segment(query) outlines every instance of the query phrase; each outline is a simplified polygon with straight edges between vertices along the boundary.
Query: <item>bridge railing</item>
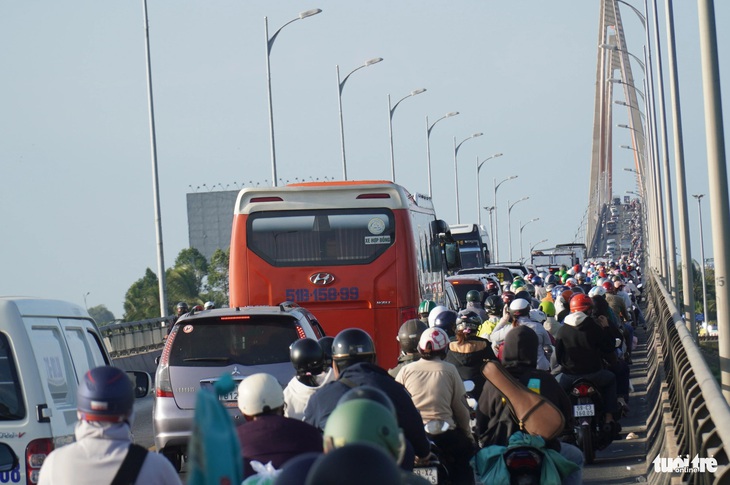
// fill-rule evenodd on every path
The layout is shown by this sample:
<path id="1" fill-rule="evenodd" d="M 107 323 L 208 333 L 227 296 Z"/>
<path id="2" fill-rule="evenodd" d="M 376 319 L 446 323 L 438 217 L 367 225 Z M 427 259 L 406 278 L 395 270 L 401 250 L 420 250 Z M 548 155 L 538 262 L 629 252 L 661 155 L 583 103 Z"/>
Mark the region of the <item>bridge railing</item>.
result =
<path id="1" fill-rule="evenodd" d="M 142 353 L 161 348 L 164 343 L 164 338 L 167 333 L 168 326 L 172 324 L 173 317 L 167 317 L 131 322 L 113 323 L 99 328 L 106 347 L 112 358 L 117 358 Z"/>
<path id="2" fill-rule="evenodd" d="M 680 473 L 682 482 L 692 484 L 717 484 L 730 482 L 730 407 L 722 394 L 718 383 L 697 346 L 666 289 L 656 276 L 649 278 L 648 316 L 655 327 L 653 347 L 656 352 L 651 358 L 657 358 L 664 375 L 665 400 L 657 399 L 654 416 L 659 421 L 659 425 L 673 428 L 674 443 L 655 443 L 649 453 L 658 453 L 662 458 L 672 459 L 689 457 L 689 467 L 693 467 L 692 458 L 715 458 L 718 467 L 715 473 L 689 472 Z M 657 471 L 652 463 L 656 455 L 647 456 L 649 474 L 662 483 L 669 473 Z M 670 435 L 662 430 L 654 437 L 659 441 L 669 440 Z M 650 430 L 651 423 L 647 423 Z"/>

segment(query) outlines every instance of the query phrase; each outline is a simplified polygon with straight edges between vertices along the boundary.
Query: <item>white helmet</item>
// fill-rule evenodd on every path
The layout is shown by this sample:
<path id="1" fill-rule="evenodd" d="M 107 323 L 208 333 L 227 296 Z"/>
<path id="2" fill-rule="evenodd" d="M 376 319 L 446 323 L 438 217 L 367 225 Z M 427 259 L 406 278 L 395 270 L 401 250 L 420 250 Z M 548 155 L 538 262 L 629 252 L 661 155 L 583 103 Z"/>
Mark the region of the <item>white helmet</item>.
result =
<path id="1" fill-rule="evenodd" d="M 210 301 L 206 301 L 204 305 L 204 309 L 206 310 L 215 308 L 215 306 L 214 302 Z"/>
<path id="2" fill-rule="evenodd" d="M 246 378 L 238 385 L 238 396 L 237 400 L 239 408 L 244 415 L 251 416 L 255 416 L 280 407 L 284 405 L 284 397 L 283 390 L 276 378 L 269 374 L 263 373 L 257 373 Z"/>
<path id="3" fill-rule="evenodd" d="M 440 305 L 438 305 L 432 309 L 429 313 L 428 318 L 429 327 L 434 327 L 436 318 L 439 314 L 448 309 L 446 306 Z"/>
<path id="4" fill-rule="evenodd" d="M 547 316 L 544 312 L 539 309 L 531 309 L 529 313 L 529 315 L 531 320 L 536 322 L 541 323 L 545 322 L 547 320 Z"/>

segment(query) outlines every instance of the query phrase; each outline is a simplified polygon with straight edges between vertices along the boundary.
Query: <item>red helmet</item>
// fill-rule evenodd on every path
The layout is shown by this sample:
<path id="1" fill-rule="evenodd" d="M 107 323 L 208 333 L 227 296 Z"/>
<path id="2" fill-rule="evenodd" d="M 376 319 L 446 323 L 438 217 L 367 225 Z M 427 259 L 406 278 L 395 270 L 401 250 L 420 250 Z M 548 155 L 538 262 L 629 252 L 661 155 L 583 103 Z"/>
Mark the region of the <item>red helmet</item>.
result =
<path id="1" fill-rule="evenodd" d="M 612 282 L 608 281 L 604 282 L 602 286 L 603 286 L 607 293 L 613 293 L 614 291 L 614 286 Z"/>
<path id="2" fill-rule="evenodd" d="M 511 291 L 504 291 L 501 296 L 503 301 L 505 305 L 509 305 L 515 298 L 515 293 Z"/>
<path id="3" fill-rule="evenodd" d="M 588 313 L 592 309 L 593 305 L 592 299 L 588 295 L 582 294 L 576 294 L 570 301 L 570 313 L 579 312 Z"/>

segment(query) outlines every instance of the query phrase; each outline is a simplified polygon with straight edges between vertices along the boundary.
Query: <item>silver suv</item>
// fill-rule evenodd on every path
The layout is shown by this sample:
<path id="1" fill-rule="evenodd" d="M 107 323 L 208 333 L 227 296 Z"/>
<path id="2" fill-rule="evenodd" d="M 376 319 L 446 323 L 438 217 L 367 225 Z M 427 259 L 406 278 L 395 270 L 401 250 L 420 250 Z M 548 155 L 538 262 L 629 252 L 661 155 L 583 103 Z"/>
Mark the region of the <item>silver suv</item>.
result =
<path id="1" fill-rule="evenodd" d="M 182 458 L 187 455 L 187 444 L 191 435 L 196 395 L 201 388 L 210 388 L 225 373 L 230 373 L 237 382 L 254 373 L 265 372 L 275 376 L 284 387 L 293 376 L 295 370 L 290 362 L 289 345 L 300 338 L 318 339 L 325 335 L 321 327 L 310 311 L 289 302 L 277 306 L 264 306 L 216 309 L 188 313 L 177 320 L 168 337 L 156 371 L 156 385 L 153 409 L 153 425 L 157 450 L 164 454 L 179 471 L 182 464 Z M 237 392 L 220 397 L 235 421 L 243 419 L 237 407 Z"/>

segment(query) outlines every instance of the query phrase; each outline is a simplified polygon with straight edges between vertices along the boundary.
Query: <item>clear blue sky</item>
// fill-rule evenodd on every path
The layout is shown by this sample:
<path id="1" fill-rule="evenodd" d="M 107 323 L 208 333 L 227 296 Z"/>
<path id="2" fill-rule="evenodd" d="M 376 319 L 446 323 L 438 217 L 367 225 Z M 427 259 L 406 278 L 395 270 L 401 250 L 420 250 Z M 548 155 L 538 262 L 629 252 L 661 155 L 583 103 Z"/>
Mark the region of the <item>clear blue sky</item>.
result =
<path id="1" fill-rule="evenodd" d="M 514 256 L 518 256 L 518 222 L 540 217 L 523 231 L 525 249 L 545 237 L 552 244 L 572 241 L 587 206 L 598 32 L 599 1 L 372 1 L 148 0 L 165 260 L 168 268 L 188 242 L 185 194 L 193 188 L 228 187 L 270 179 L 265 62 L 264 16 L 268 16 L 270 33 L 305 9 L 322 8 L 322 14 L 287 25 L 275 42 L 271 60 L 279 178 L 342 178 L 335 64 L 344 75 L 371 57 L 384 57 L 384 62 L 359 71 L 349 79 L 342 95 L 349 179 L 390 179 L 387 94 L 396 100 L 423 86 L 428 92 L 404 101 L 393 115 L 397 182 L 412 192 L 427 193 L 425 115 L 433 121 L 450 110 L 462 113 L 439 124 L 430 136 L 435 205 L 440 218 L 455 223 L 453 144 L 478 131 L 485 135 L 465 143 L 458 152 L 461 222 L 476 221 L 475 162 L 500 151 L 505 156 L 488 162 L 481 171 L 482 205 L 492 205 L 492 180 L 520 175 L 499 189 L 500 252 L 506 255 L 506 201 L 531 196 L 512 210 Z M 157 270 L 141 0 L 104 2 L 81 0 L 73 2 L 4 0 L 0 4 L 0 156 L 3 178 L 0 294 L 61 298 L 83 304 L 84 293 L 89 306 L 104 304 L 120 318 L 125 291 L 150 268 Z M 688 193 L 708 193 L 696 1 L 675 1 Z M 725 113 L 729 111 L 730 2 L 718 1 L 716 5 Z M 630 140 L 616 129 L 614 191 L 636 190 L 632 176 L 621 168 L 633 166 L 630 151 L 617 149 Z M 644 34 L 633 12 L 622 10 L 629 49 L 641 56 Z M 708 258 L 712 255 L 707 198 L 705 242 Z M 696 202 L 692 198 L 689 218 L 696 237 Z M 625 122 L 625 109 L 614 108 L 615 123 Z M 660 29 L 665 31 L 664 2 L 660 2 Z"/>

